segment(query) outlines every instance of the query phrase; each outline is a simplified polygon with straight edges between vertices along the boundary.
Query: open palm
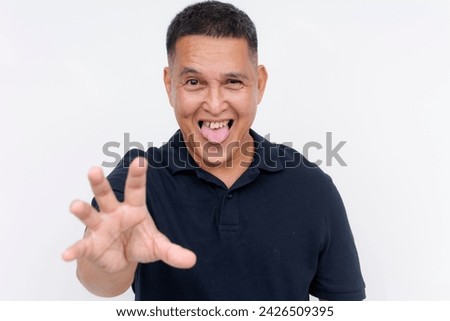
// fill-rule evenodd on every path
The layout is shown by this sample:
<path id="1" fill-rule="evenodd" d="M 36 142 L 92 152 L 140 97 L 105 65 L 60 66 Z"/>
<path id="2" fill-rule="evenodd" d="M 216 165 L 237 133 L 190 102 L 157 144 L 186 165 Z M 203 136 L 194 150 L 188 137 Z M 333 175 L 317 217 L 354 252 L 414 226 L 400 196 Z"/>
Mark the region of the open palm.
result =
<path id="1" fill-rule="evenodd" d="M 106 272 L 115 273 L 127 267 L 131 264 L 152 262 L 161 260 L 170 265 L 179 268 L 190 268 L 195 264 L 196 258 L 194 253 L 175 244 L 171 243 L 169 239 L 158 230 L 148 210 L 146 203 L 146 173 L 148 165 L 144 158 L 136 158 L 130 165 L 125 187 L 125 197 L 123 202 L 119 202 L 114 194 L 108 181 L 104 176 L 102 170 L 97 167 L 90 170 L 88 174 L 90 183 L 100 210 L 99 212 L 87 203 L 82 201 L 74 201 L 70 208 L 71 212 L 81 220 L 87 227 L 84 238 L 71 246 L 63 253 L 63 258 L 67 261 L 78 259 L 87 259 Z"/>

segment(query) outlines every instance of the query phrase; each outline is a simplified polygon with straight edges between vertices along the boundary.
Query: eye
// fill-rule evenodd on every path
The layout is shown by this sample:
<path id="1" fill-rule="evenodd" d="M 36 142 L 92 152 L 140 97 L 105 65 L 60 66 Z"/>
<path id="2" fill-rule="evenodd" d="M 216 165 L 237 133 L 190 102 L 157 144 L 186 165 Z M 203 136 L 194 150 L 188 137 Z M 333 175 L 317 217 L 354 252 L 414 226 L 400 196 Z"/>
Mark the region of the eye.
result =
<path id="1" fill-rule="evenodd" d="M 238 89 L 242 88 L 244 84 L 243 83 L 241 80 L 235 79 L 230 79 L 226 81 L 226 86 L 231 89 Z"/>
<path id="2" fill-rule="evenodd" d="M 199 83 L 200 82 L 196 79 L 188 79 L 185 84 L 191 86 L 197 86 Z"/>
<path id="3" fill-rule="evenodd" d="M 200 80 L 196 78 L 189 78 L 184 81 L 184 89 L 191 92 L 195 92 L 204 89 L 206 84 Z"/>

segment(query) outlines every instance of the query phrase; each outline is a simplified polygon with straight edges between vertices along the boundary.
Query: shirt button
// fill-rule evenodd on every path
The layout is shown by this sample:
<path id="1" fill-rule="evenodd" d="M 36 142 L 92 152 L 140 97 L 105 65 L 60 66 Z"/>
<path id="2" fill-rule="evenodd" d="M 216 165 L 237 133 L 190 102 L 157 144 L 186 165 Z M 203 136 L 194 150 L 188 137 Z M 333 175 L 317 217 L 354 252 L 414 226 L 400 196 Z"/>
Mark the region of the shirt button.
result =
<path id="1" fill-rule="evenodd" d="M 231 200 L 233 196 L 232 194 L 227 194 L 226 198 L 229 200 Z"/>

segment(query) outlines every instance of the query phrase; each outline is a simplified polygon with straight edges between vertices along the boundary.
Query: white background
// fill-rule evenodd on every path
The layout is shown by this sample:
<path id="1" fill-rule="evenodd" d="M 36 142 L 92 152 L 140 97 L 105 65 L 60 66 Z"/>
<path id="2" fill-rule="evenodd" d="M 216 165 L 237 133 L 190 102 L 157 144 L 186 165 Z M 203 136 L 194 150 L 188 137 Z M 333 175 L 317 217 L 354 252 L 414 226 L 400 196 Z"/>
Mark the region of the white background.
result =
<path id="1" fill-rule="evenodd" d="M 348 166 L 321 164 L 322 169 L 332 176 L 344 199 L 359 252 L 369 300 L 450 300 L 450 189 L 448 109 L 450 105 L 450 1 L 381 1 L 231 1 L 249 14 L 257 26 L 260 44 L 260 62 L 266 65 L 270 77 L 266 93 L 253 128 L 263 135 L 270 133 L 272 142 L 291 142 L 300 152 L 306 142 L 314 141 L 325 145 L 326 132 L 333 132 L 333 145 L 347 141 L 339 153 Z M 165 65 L 165 31 L 173 16 L 192 1 L 10 1 L 0 0 L 0 136 L 1 140 L 0 213 L 0 300 L 97 300 L 76 281 L 74 263 L 64 263 L 59 256 L 66 247 L 82 236 L 83 226 L 67 210 L 74 198 L 92 199 L 86 173 L 90 166 L 113 160 L 101 151 L 104 144 L 113 140 L 122 144 L 115 152 L 123 155 L 124 133 L 129 133 L 132 140 L 145 144 L 149 142 L 159 145 L 170 137 L 177 127 L 163 87 L 162 70 Z M 325 159 L 325 149 L 310 153 L 310 160 Z M 119 299 L 134 298 L 130 290 Z"/>

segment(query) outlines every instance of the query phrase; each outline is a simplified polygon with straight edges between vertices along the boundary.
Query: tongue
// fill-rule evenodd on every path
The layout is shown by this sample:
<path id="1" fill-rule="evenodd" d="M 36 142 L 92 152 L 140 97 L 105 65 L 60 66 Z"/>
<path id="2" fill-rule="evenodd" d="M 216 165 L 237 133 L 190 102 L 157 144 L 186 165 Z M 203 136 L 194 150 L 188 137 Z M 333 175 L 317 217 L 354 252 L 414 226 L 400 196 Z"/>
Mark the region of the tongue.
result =
<path id="1" fill-rule="evenodd" d="M 228 126 L 224 126 L 220 128 L 216 129 L 212 129 L 205 125 L 203 125 L 201 129 L 201 132 L 204 138 L 213 143 L 217 143 L 219 144 L 226 140 L 229 134 L 229 128 Z"/>

